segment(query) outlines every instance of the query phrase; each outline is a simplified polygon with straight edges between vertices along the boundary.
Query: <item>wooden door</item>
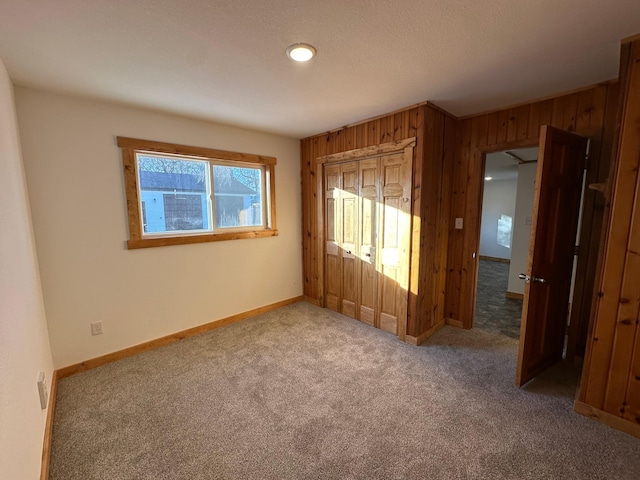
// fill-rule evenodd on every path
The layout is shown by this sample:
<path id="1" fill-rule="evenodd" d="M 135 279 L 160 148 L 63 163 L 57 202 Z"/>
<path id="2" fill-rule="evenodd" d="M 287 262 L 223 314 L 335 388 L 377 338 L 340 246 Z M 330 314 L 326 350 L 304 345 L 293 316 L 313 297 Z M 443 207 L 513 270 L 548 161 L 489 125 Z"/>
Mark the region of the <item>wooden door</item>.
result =
<path id="1" fill-rule="evenodd" d="M 340 197 L 340 215 L 341 221 L 339 243 L 339 253 L 341 257 L 341 270 L 342 294 L 340 312 L 356 319 L 356 307 L 358 303 L 358 260 L 357 253 L 359 245 L 358 235 L 359 231 L 358 162 L 350 162 L 340 165 L 341 186 Z"/>
<path id="2" fill-rule="evenodd" d="M 324 170 L 324 184 L 325 188 L 324 197 L 324 210 L 325 256 L 324 260 L 325 270 L 325 307 L 340 312 L 341 282 L 341 257 L 339 243 L 341 236 L 341 212 L 340 208 L 341 190 L 341 177 L 339 165 L 325 165 Z"/>
<path id="3" fill-rule="evenodd" d="M 378 303 L 378 281 L 379 277 L 377 265 L 377 227 L 379 219 L 379 157 L 359 161 L 359 188 L 360 214 L 359 249 L 358 253 L 359 259 L 359 272 L 360 296 L 358 319 L 372 326 L 379 326 Z"/>
<path id="4" fill-rule="evenodd" d="M 587 138 L 544 125 L 541 130 L 528 263 L 524 297 L 516 380 L 519 387 L 562 358 L 567 320 L 574 251 L 585 161 Z"/>
<path id="5" fill-rule="evenodd" d="M 406 323 L 408 294 L 409 259 L 410 254 L 411 214 L 411 176 L 412 170 L 411 157 L 407 152 L 382 157 L 380 161 L 381 202 L 381 212 L 379 226 L 379 239 L 378 246 L 380 253 L 379 266 L 381 275 L 379 284 L 380 322 L 379 328 L 397 335 L 399 322 Z"/>

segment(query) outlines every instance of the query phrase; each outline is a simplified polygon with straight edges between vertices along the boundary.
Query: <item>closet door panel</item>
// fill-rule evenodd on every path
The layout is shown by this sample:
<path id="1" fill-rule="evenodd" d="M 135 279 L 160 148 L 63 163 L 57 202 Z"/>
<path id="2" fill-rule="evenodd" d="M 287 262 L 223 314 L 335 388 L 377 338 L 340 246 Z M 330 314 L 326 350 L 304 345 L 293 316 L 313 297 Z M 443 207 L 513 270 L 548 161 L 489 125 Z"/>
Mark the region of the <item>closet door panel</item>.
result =
<path id="1" fill-rule="evenodd" d="M 360 161 L 359 170 L 360 190 L 360 236 L 359 255 L 360 271 L 359 282 L 361 289 L 358 319 L 372 326 L 378 326 L 378 297 L 377 293 L 378 281 L 378 273 L 376 263 L 378 255 L 376 254 L 377 224 L 379 217 L 378 209 L 379 183 L 379 157 Z"/>
<path id="2" fill-rule="evenodd" d="M 356 307 L 358 303 L 358 258 L 357 254 L 358 242 L 359 210 L 358 205 L 359 201 L 358 192 L 358 162 L 352 162 L 340 165 L 341 177 L 341 240 L 340 244 L 342 277 L 342 298 L 341 313 L 356 319 Z"/>
<path id="3" fill-rule="evenodd" d="M 325 267 L 325 297 L 326 307 L 336 311 L 340 311 L 341 273 L 341 258 L 339 245 L 339 241 L 341 234 L 341 213 L 340 209 L 341 195 L 341 183 L 340 167 L 336 165 L 327 165 L 324 169 L 325 197 Z"/>
<path id="4" fill-rule="evenodd" d="M 398 321 L 406 321 L 409 250 L 411 220 L 410 216 L 411 168 L 411 157 L 405 154 L 398 154 L 382 157 L 381 162 L 382 199 L 382 216 L 379 233 L 380 243 L 380 269 L 382 277 L 380 284 L 380 328 L 397 335 Z"/>

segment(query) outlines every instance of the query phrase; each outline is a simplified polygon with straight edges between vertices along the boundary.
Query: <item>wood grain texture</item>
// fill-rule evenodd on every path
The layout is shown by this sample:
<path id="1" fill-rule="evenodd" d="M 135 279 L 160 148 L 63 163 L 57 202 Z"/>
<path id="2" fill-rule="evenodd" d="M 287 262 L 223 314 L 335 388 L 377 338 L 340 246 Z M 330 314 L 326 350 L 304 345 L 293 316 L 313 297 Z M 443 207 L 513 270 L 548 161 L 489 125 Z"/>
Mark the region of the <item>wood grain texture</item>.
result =
<path id="1" fill-rule="evenodd" d="M 482 197 L 483 155 L 489 152 L 538 145 L 540 126 L 549 125 L 574 132 L 592 139 L 592 148 L 588 171 L 594 177 L 601 178 L 610 161 L 611 142 L 602 142 L 605 126 L 611 127 L 611 112 L 615 112 L 616 102 L 609 93 L 617 85 L 608 83 L 566 95 L 516 107 L 464 118 L 457 122 L 455 159 L 453 165 L 446 287 L 445 316 L 450 319 L 460 321 L 467 329 L 473 325 L 477 271 L 477 259 L 472 256 L 478 250 Z M 596 263 L 593 258 L 598 248 L 602 221 L 602 202 L 593 199 L 585 204 L 577 277 L 583 279 L 574 299 L 574 306 L 577 310 L 575 321 L 582 325 L 577 331 L 583 330 L 588 323 L 592 289 L 596 271 Z M 464 218 L 464 227 L 461 231 L 452 228 L 454 218 Z"/>
<path id="2" fill-rule="evenodd" d="M 580 414 L 617 429 L 635 437 L 640 438 L 640 425 L 635 422 L 630 422 L 617 416 L 592 406 L 577 399 L 574 404 L 574 410 Z"/>
<path id="3" fill-rule="evenodd" d="M 57 380 L 64 378 L 80 372 L 88 370 L 125 358 L 188 338 L 215 329 L 282 307 L 305 300 L 304 296 L 298 296 L 254 309 L 175 333 L 114 352 L 78 363 L 61 368 L 57 370 Z"/>
<path id="4" fill-rule="evenodd" d="M 607 233 L 602 254 L 602 272 L 599 284 L 593 324 L 589 339 L 579 400 L 592 407 L 624 420 L 635 428 L 640 427 L 640 208 L 640 39 L 622 46 L 621 59 L 621 107 L 618 147 L 612 171 L 611 198 L 607 216 Z"/>
<path id="5" fill-rule="evenodd" d="M 574 258 L 574 242 L 576 237 L 587 143 L 587 139 L 564 130 L 543 125 L 541 133 L 540 151 L 536 176 L 528 260 L 526 273 L 534 280 L 525 283 L 523 310 L 519 342 L 519 352 L 516 373 L 516 385 L 521 386 L 553 364 L 562 359 L 564 346 Z M 544 279 L 544 283 L 535 281 L 536 278 Z"/>
<path id="6" fill-rule="evenodd" d="M 234 232 L 184 236 L 174 237 L 162 237 L 150 238 L 132 239 L 127 242 L 128 249 L 135 249 L 156 247 L 203 243 L 219 241 L 247 239 L 271 237 L 278 235 L 278 230 L 274 229 L 267 229 L 263 230 L 257 230 L 245 232 Z"/>
<path id="7" fill-rule="evenodd" d="M 117 136 L 117 142 L 118 148 L 127 149 L 173 154 L 234 161 L 275 165 L 277 161 L 275 157 L 235 152 L 202 147 L 198 147 L 132 138 Z"/>
<path id="8" fill-rule="evenodd" d="M 371 146 L 364 148 L 357 148 L 347 151 L 334 153 L 319 157 L 315 160 L 320 163 L 331 163 L 344 162 L 356 159 L 364 159 L 370 157 L 378 156 L 402 150 L 406 147 L 415 145 L 416 138 L 414 137 L 404 139 L 395 141 L 391 141 L 377 145 Z"/>
<path id="9" fill-rule="evenodd" d="M 415 142 L 412 163 L 412 189 L 411 208 L 412 230 L 409 278 L 409 295 L 407 307 L 407 323 L 397 330 L 416 337 L 443 318 L 444 293 L 448 231 L 437 228 L 441 225 L 448 225 L 449 198 L 442 195 L 451 189 L 451 165 L 446 165 L 445 154 L 448 161 L 453 160 L 455 135 L 455 119 L 437 107 L 430 105 L 421 105 L 301 140 L 304 294 L 325 306 L 326 299 L 323 290 L 323 263 L 324 251 L 319 236 L 323 226 L 322 178 L 318 178 L 323 162 L 341 161 L 354 157 L 350 151 L 368 148 L 371 157 L 380 153 L 380 144 L 392 144 L 402 147 L 402 141 Z M 423 232 L 423 225 L 430 225 L 429 233 Z M 425 244 L 429 244 L 428 251 L 424 248 Z"/>

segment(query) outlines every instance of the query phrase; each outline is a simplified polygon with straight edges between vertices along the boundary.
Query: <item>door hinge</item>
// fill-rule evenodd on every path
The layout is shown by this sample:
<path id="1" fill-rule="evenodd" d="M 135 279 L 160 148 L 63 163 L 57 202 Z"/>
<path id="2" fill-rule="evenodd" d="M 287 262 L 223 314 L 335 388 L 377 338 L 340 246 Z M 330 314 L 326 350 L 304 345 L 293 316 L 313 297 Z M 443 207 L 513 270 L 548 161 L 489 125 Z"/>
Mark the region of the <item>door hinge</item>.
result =
<path id="1" fill-rule="evenodd" d="M 579 245 L 575 245 L 574 248 L 574 256 L 579 256 L 580 247 Z"/>

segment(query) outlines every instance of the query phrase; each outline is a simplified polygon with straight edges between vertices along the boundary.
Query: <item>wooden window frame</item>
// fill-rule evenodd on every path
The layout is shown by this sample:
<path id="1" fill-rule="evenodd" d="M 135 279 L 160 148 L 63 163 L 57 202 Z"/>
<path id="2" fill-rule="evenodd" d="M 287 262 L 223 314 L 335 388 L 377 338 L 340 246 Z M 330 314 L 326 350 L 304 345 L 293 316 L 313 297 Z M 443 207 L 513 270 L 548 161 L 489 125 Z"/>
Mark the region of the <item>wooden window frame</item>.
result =
<path id="1" fill-rule="evenodd" d="M 275 197 L 275 173 L 276 157 L 233 152 L 209 148 L 189 146 L 117 136 L 117 144 L 122 152 L 123 169 L 128 219 L 129 238 L 127 242 L 128 249 L 133 249 L 240 239 L 259 238 L 277 236 Z M 266 189 L 264 198 L 267 203 L 265 210 L 266 216 L 266 226 L 258 229 L 245 228 L 227 232 L 214 231 L 205 233 L 172 235 L 166 234 L 151 237 L 144 235 L 140 207 L 140 194 L 136 164 L 136 153 L 149 153 L 198 157 L 215 164 L 222 162 L 228 165 L 241 166 L 260 165 L 264 167 Z"/>

